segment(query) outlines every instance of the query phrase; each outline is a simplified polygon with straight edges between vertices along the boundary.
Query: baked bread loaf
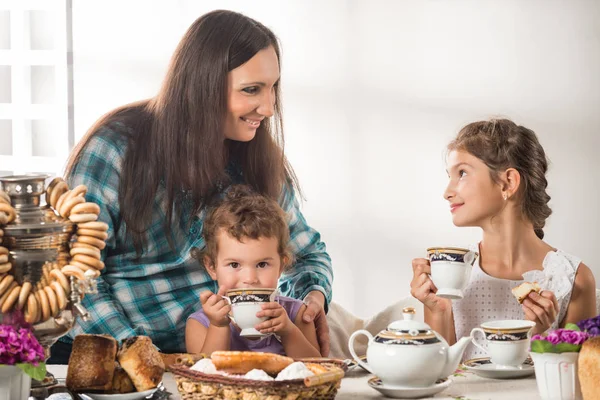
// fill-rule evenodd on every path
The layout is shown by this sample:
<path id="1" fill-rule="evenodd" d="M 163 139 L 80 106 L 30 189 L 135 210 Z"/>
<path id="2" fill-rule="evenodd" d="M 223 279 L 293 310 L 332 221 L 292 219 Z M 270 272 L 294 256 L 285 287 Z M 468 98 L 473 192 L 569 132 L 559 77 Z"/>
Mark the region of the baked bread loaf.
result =
<path id="1" fill-rule="evenodd" d="M 163 361 L 158 351 L 154 346 L 150 338 L 146 336 L 135 336 L 124 340 L 118 354 L 118 360 L 121 366 L 130 377 L 137 391 L 144 391 L 156 388 L 161 381 L 165 370 Z"/>
<path id="2" fill-rule="evenodd" d="M 122 367 L 115 360 L 115 370 L 113 380 L 112 389 L 112 393 L 122 394 L 129 393 L 137 391 L 136 390 L 130 377 Z"/>
<path id="3" fill-rule="evenodd" d="M 162 359 L 165 367 L 165 371 L 170 371 L 170 366 L 178 364 L 182 364 L 187 366 L 191 366 L 201 359 L 205 358 L 204 354 L 179 353 L 169 354 L 159 353 Z"/>
<path id="4" fill-rule="evenodd" d="M 593 337 L 584 342 L 580 351 L 578 361 L 578 373 L 582 395 L 585 400 L 600 400 L 600 337 Z"/>
<path id="5" fill-rule="evenodd" d="M 275 376 L 285 368 L 295 361 L 291 358 L 271 353 L 243 351 L 214 351 L 211 356 L 213 363 L 218 370 L 233 374 L 245 374 L 254 369 L 260 369 L 271 375 Z"/>
<path id="6" fill-rule="evenodd" d="M 512 293 L 516 298 L 519 303 L 522 304 L 529 294 L 532 292 L 540 293 L 541 287 L 535 282 L 525 282 L 512 289 Z"/>
<path id="7" fill-rule="evenodd" d="M 66 382 L 66 386 L 71 390 L 76 391 L 108 391 L 112 389 L 113 380 L 115 368 L 115 359 L 117 352 L 117 341 L 109 335 L 99 335 L 81 334 L 76 336 L 73 343 L 72 352 L 69 359 Z"/>

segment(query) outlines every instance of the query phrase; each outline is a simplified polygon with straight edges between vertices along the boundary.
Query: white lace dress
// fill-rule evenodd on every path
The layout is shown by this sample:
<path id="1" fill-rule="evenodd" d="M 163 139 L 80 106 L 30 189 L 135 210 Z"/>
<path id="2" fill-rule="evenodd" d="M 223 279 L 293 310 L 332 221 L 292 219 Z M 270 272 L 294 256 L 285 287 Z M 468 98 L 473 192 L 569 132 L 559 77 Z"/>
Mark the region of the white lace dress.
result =
<path id="1" fill-rule="evenodd" d="M 564 317 L 570 300 L 576 273 L 581 260 L 560 250 L 548 252 L 543 262 L 543 270 L 535 270 L 527 272 L 523 275 L 524 280 L 511 280 L 496 278 L 489 275 L 482 271 L 479 264 L 479 258 L 475 263 L 468 286 L 464 291 L 464 298 L 460 300 L 455 300 L 452 305 L 457 339 L 470 334 L 471 329 L 486 321 L 513 319 L 526 319 L 521 307 L 512 294 L 511 289 L 525 281 L 537 281 L 543 289 L 553 291 L 559 304 L 559 311 L 557 319 L 552 328 L 557 328 L 559 323 Z M 463 356 L 463 360 L 488 356 L 473 345 L 469 345 Z M 485 346 L 480 334 L 476 334 L 477 342 Z M 478 246 L 473 246 L 476 251 Z"/>

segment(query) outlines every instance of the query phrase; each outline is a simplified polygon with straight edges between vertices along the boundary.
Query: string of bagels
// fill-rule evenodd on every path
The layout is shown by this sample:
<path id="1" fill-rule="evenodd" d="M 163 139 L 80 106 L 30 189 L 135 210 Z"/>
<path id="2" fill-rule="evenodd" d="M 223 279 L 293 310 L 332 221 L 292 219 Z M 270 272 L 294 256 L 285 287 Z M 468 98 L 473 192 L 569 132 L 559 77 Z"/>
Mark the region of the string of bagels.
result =
<path id="1" fill-rule="evenodd" d="M 56 261 L 44 263 L 42 277 L 35 286 L 26 281 L 19 285 L 15 278 L 12 264 L 9 259 L 9 249 L 0 245 L 0 311 L 4 314 L 16 309 L 23 311 L 25 321 L 31 324 L 43 322 L 57 315 L 66 308 L 71 291 L 70 276 L 82 281 L 89 277 L 98 277 L 104 265 L 100 255 L 106 244 L 108 225 L 98 220 L 100 209 L 98 205 L 85 199 L 87 188 L 84 184 L 70 190 L 63 179 L 57 177 L 51 181 L 46 190 L 46 201 L 51 209 L 62 218 L 70 220 L 76 227 L 76 240 L 70 243 L 69 253 L 60 252 Z M 6 192 L 0 191 L 0 240 L 5 234 L 1 228 L 15 220 L 16 213 Z"/>

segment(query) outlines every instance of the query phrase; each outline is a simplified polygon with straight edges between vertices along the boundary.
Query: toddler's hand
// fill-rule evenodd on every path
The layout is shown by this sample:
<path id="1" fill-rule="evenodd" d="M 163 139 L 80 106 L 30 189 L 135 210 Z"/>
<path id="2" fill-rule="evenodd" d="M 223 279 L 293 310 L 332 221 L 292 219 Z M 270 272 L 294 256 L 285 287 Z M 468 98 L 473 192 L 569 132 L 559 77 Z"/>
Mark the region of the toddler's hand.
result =
<path id="1" fill-rule="evenodd" d="M 431 274 L 431 268 L 429 260 L 422 258 L 417 258 L 412 260 L 413 278 L 410 284 L 411 290 L 411 295 L 421 302 L 432 312 L 444 312 L 450 309 L 451 305 L 451 301 L 436 296 L 437 289 L 434 284 L 429 275 Z"/>
<path id="2" fill-rule="evenodd" d="M 277 302 L 270 302 L 262 305 L 262 310 L 255 315 L 258 317 L 269 317 L 269 319 L 255 326 L 255 328 L 262 333 L 277 333 L 281 336 L 284 337 L 294 325 L 292 321 L 289 318 L 285 309 Z"/>
<path id="3" fill-rule="evenodd" d="M 556 320 L 558 314 L 559 308 L 557 300 L 553 292 L 544 289 L 540 294 L 532 291 L 522 303 L 522 308 L 525 314 L 526 319 L 537 323 L 533 330 L 533 334 L 541 334 L 548 330 Z"/>
<path id="4" fill-rule="evenodd" d="M 210 291 L 201 292 L 200 299 L 203 310 L 212 325 L 219 327 L 229 326 L 230 321 L 228 315 L 231 311 L 231 307 L 227 301 L 223 297 L 225 290 L 221 287 L 216 295 Z"/>

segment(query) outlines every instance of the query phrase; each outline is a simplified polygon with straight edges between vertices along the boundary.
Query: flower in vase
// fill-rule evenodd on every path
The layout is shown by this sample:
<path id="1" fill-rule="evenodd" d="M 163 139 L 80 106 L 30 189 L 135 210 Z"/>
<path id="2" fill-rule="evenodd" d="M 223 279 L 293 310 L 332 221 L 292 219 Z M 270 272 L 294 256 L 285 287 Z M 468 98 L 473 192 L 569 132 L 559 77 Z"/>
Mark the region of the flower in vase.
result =
<path id="1" fill-rule="evenodd" d="M 531 339 L 531 352 L 536 353 L 554 353 L 579 352 L 583 343 L 590 337 L 590 333 L 581 330 L 576 324 L 567 324 L 564 329 L 556 329 L 544 335 L 534 335 Z"/>
<path id="2" fill-rule="evenodd" d="M 591 318 L 583 320 L 577 323 L 578 327 L 583 331 L 587 332 L 590 336 L 600 336 L 600 315 L 597 316 L 592 318 Z"/>
<path id="3" fill-rule="evenodd" d="M 16 318 L 8 317 L 3 319 L 2 324 L 0 324 L 0 366 L 4 365 L 17 366 L 34 379 L 41 380 L 45 377 L 46 371 L 44 350 L 33 333 L 31 326 L 23 321 L 17 316 Z"/>

